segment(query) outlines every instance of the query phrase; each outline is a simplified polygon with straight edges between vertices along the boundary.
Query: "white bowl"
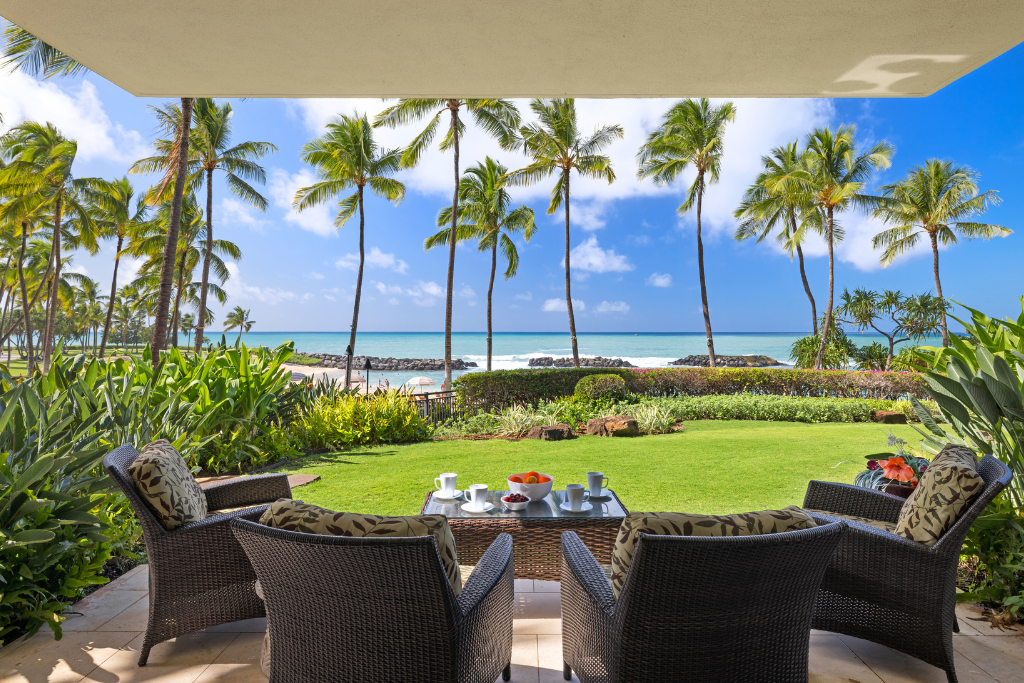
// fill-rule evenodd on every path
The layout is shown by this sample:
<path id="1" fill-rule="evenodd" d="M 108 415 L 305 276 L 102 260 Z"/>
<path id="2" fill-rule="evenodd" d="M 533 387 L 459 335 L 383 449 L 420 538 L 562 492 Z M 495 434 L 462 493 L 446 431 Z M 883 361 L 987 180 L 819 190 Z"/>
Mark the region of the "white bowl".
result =
<path id="1" fill-rule="evenodd" d="M 528 498 L 526 501 L 516 502 L 510 502 L 505 500 L 505 497 L 502 497 L 502 502 L 509 510 L 514 511 L 520 511 L 524 509 L 532 500 Z"/>
<path id="2" fill-rule="evenodd" d="M 534 484 L 529 484 L 513 482 L 510 477 L 507 481 L 510 493 L 519 493 L 529 498 L 533 501 L 541 500 L 551 492 L 553 483 L 553 476 L 539 472 L 543 476 L 548 477 L 550 481 Z M 517 476 L 524 479 L 526 473 L 517 473 L 509 476 Z"/>

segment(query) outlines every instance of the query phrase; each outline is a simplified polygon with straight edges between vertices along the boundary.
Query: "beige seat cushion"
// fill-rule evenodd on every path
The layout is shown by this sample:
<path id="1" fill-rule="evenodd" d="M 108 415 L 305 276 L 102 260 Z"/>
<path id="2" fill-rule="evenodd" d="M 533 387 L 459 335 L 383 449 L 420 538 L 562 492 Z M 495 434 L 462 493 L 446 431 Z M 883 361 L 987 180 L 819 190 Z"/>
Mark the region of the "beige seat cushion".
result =
<path id="1" fill-rule="evenodd" d="M 929 547 L 935 545 L 941 536 L 952 526 L 963 511 L 984 488 L 984 481 L 977 471 L 977 455 L 967 447 L 949 444 L 935 457 L 921 477 L 918 485 L 902 507 L 895 533 Z"/>
<path id="2" fill-rule="evenodd" d="M 136 489 L 165 529 L 170 530 L 188 523 L 205 519 L 208 515 L 206 498 L 184 460 L 168 440 L 162 439 L 146 445 L 129 468 L 129 475 Z"/>
<path id="3" fill-rule="evenodd" d="M 640 534 L 715 537 L 756 535 L 811 528 L 817 526 L 813 519 L 797 506 L 790 506 L 781 510 L 770 510 L 720 516 L 664 512 L 637 512 L 628 514 L 620 526 L 613 551 L 611 581 L 614 597 L 618 598 L 626 578 Z"/>
<path id="4" fill-rule="evenodd" d="M 389 516 L 371 515 L 330 511 L 317 506 L 289 499 L 280 499 L 269 507 L 259 520 L 261 524 L 282 529 L 306 533 L 355 537 L 402 537 L 433 536 L 449 582 L 456 597 L 460 594 L 462 587 L 461 574 L 457 558 L 454 538 L 446 518 L 442 515 Z"/>
<path id="5" fill-rule="evenodd" d="M 806 512 L 830 516 L 871 526 L 891 533 L 895 533 L 897 526 L 896 524 L 870 518 L 843 514 L 825 510 L 805 509 Z"/>

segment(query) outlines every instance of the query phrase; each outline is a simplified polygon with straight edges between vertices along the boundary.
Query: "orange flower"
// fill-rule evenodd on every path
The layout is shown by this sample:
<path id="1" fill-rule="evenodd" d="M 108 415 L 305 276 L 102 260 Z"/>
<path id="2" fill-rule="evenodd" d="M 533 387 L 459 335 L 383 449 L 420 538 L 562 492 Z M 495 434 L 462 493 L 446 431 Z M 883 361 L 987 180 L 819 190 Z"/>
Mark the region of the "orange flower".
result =
<path id="1" fill-rule="evenodd" d="M 883 470 L 883 476 L 889 479 L 893 479 L 898 481 L 909 482 L 914 478 L 914 472 L 904 461 L 902 457 L 893 457 L 886 460 L 880 460 L 879 463 Z"/>

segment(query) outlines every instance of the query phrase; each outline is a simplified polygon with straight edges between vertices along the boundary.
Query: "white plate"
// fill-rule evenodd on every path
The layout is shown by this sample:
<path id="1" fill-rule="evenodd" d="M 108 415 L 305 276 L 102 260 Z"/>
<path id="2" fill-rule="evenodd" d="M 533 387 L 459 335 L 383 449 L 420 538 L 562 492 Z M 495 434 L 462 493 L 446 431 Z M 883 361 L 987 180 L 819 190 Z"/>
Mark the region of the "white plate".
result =
<path id="1" fill-rule="evenodd" d="M 589 500 L 607 500 L 611 498 L 611 492 L 607 489 L 603 489 L 600 493 L 596 494 L 591 493 Z"/>
<path id="2" fill-rule="evenodd" d="M 456 489 L 453 496 L 449 497 L 444 495 L 440 490 L 435 490 L 433 498 L 441 500 L 455 500 L 463 496 L 463 490 Z"/>
<path id="3" fill-rule="evenodd" d="M 587 512 L 593 509 L 593 506 L 587 502 L 583 502 L 578 510 L 571 508 L 568 502 L 564 502 L 559 505 L 561 510 L 568 512 Z"/>
<path id="4" fill-rule="evenodd" d="M 461 508 L 464 512 L 471 513 L 485 513 L 495 509 L 494 504 L 488 502 L 482 509 L 474 507 L 471 502 L 467 502 L 462 505 Z"/>

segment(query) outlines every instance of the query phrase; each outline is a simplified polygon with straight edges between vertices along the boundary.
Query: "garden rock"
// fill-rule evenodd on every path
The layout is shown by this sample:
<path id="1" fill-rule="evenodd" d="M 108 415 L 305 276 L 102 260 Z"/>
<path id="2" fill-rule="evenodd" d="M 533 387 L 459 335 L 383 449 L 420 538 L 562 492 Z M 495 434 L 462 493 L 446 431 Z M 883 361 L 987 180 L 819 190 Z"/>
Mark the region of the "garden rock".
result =
<path id="1" fill-rule="evenodd" d="M 877 410 L 871 410 L 871 417 L 872 421 L 884 424 L 907 424 L 907 417 L 904 413 L 900 412 Z"/>
<path id="2" fill-rule="evenodd" d="M 573 437 L 571 427 L 567 424 L 559 424 L 555 425 L 545 425 L 532 427 L 525 438 L 532 439 L 549 440 L 553 441 L 560 440 L 569 439 Z"/>
<path id="3" fill-rule="evenodd" d="M 587 422 L 587 434 L 601 436 L 634 436 L 639 435 L 638 425 L 635 419 L 629 416 L 623 415 L 618 415 L 609 417 L 592 419 Z"/>

